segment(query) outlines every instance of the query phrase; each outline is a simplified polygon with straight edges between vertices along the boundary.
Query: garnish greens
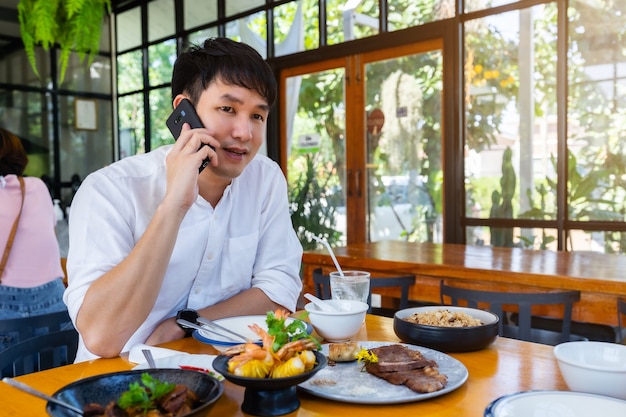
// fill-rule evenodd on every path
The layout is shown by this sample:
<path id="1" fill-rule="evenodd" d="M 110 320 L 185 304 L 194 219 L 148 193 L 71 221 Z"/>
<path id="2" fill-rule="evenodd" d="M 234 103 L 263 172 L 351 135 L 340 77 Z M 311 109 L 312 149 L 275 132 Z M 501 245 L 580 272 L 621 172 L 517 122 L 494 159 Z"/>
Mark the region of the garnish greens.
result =
<path id="1" fill-rule="evenodd" d="M 123 392 L 118 401 L 118 405 L 122 408 L 136 407 L 141 409 L 145 412 L 150 409 L 155 409 L 157 400 L 170 392 L 175 388 L 175 384 L 171 383 L 163 382 L 153 378 L 149 373 L 143 373 L 141 376 L 141 381 L 143 386 L 138 382 L 129 383 L 129 391 Z"/>
<path id="2" fill-rule="evenodd" d="M 267 312 L 266 321 L 269 335 L 274 337 L 274 342 L 272 348 L 274 352 L 278 351 L 282 346 L 290 342 L 302 339 L 309 339 L 314 340 L 319 350 L 320 346 L 320 342 L 307 333 L 306 324 L 300 320 L 293 320 L 288 325 L 284 325 L 288 317 L 288 313 L 278 310 L 275 312 L 271 311 Z"/>

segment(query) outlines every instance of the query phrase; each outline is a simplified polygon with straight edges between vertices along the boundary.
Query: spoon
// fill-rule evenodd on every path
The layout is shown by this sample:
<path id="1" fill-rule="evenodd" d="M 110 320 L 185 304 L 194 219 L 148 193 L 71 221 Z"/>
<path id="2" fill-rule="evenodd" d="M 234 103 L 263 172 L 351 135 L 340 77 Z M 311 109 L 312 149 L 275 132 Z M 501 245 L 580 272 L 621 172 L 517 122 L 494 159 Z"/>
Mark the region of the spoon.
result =
<path id="1" fill-rule="evenodd" d="M 75 406 L 53 397 L 48 395 L 12 378 L 4 377 L 2 381 L 20 390 L 40 398 L 56 404 L 63 407 L 68 409 L 81 416 L 84 416 L 83 410 Z"/>
<path id="2" fill-rule="evenodd" d="M 326 303 L 322 300 L 314 295 L 309 293 L 306 293 L 302 296 L 315 304 L 320 310 L 328 312 L 337 312 L 338 310 L 331 305 L 327 303 Z"/>

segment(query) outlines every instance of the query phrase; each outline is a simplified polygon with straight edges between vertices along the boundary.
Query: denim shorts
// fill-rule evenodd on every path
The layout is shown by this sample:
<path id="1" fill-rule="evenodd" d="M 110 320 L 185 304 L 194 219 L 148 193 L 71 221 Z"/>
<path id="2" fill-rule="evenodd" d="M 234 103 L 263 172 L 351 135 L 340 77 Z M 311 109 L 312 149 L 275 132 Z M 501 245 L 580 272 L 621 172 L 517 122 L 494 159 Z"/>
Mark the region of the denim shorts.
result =
<path id="1" fill-rule="evenodd" d="M 23 288 L 0 285 L 0 320 L 27 317 L 60 311 L 66 310 L 67 308 L 62 299 L 65 287 L 61 278 L 55 280 L 37 287 Z M 6 349 L 17 342 L 15 334 L 7 333 L 9 334 L 0 334 L 0 350 Z M 38 335 L 47 333 L 47 329 L 36 329 L 35 332 Z"/>

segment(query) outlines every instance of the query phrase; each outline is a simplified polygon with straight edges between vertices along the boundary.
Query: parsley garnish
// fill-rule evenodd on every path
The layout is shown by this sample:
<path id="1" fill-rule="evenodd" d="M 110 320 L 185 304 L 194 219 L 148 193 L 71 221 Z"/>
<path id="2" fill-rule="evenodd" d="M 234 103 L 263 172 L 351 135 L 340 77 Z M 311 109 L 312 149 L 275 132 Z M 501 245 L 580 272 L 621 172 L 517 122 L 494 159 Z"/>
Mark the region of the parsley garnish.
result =
<path id="1" fill-rule="evenodd" d="M 287 314 L 277 314 L 272 311 L 268 311 L 266 318 L 266 322 L 268 329 L 268 335 L 275 337 L 272 349 L 274 352 L 278 351 L 282 346 L 290 342 L 302 339 L 310 339 L 316 342 L 319 348 L 319 342 L 317 340 L 307 333 L 307 325 L 301 320 L 293 320 L 287 325 L 285 325 L 286 319 L 288 318 Z"/>
<path id="2" fill-rule="evenodd" d="M 176 384 L 163 382 L 153 378 L 149 373 L 143 373 L 141 376 L 141 381 L 143 386 L 138 382 L 129 383 L 129 390 L 123 393 L 118 400 L 118 405 L 122 408 L 126 409 L 130 407 L 136 407 L 142 409 L 144 413 L 148 410 L 157 408 L 156 401 L 173 390 Z"/>

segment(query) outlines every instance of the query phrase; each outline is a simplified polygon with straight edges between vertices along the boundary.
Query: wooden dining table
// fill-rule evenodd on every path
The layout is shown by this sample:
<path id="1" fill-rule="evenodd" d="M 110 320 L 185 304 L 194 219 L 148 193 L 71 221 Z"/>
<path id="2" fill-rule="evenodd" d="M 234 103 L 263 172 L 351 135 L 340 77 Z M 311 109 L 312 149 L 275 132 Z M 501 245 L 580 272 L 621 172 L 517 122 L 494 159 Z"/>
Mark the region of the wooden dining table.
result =
<path id="1" fill-rule="evenodd" d="M 626 256 L 619 254 L 609 254 L 585 252 L 544 251 L 515 248 L 392 241 L 357 243 L 332 249 L 343 270 L 352 269 L 369 271 L 374 276 L 387 276 L 413 274 L 416 280 L 408 295 L 411 300 L 432 303 L 440 303 L 440 283 L 443 279 L 447 284 L 487 290 L 530 292 L 537 291 L 576 290 L 581 292 L 581 300 L 575 303 L 572 316 L 574 320 L 587 323 L 596 323 L 612 326 L 617 325 L 617 298 L 626 296 Z M 336 270 L 333 260 L 325 248 L 303 253 L 303 272 L 305 291 L 313 292 L 312 271 L 318 267 L 328 271 Z M 553 309 L 545 309 L 541 315 L 562 317 L 562 313 Z M 376 289 L 384 295 L 392 290 Z"/>
<path id="2" fill-rule="evenodd" d="M 395 404 L 357 404 L 326 399 L 299 390 L 300 408 L 285 416 L 339 416 L 356 415 L 360 417 L 402 415 L 418 415 L 432 417 L 483 416 L 486 406 L 501 396 L 528 390 L 568 390 L 562 378 L 551 346 L 498 337 L 489 347 L 478 351 L 448 354 L 463 363 L 468 370 L 468 380 L 457 389 L 443 395 L 421 401 Z M 105 373 L 128 370 L 137 365 L 128 361 L 128 356 L 122 353 L 121 357 L 110 359 L 98 359 L 69 365 L 17 377 L 19 381 L 26 383 L 48 394 L 52 394 L 65 385 L 82 378 Z M 46 417 L 46 401 L 17 390 L 9 385 L 0 383 L 0 416 L 11 417 Z M 393 319 L 369 314 L 355 340 L 387 342 L 392 343 L 400 342 L 393 329 Z M 224 392 L 208 414 L 214 416 L 248 416 L 241 409 L 245 389 L 224 380 Z M 212 346 L 189 337 L 162 345 L 164 347 L 191 353 L 219 354 Z"/>

